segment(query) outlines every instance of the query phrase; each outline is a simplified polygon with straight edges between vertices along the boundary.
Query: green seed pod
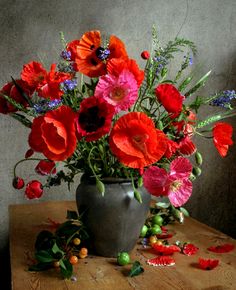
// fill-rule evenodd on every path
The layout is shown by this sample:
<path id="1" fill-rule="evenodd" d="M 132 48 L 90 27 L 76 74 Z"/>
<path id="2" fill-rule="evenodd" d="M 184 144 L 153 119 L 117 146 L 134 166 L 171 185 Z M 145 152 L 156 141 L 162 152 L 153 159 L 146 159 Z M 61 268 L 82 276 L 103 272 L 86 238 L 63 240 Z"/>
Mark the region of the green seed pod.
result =
<path id="1" fill-rule="evenodd" d="M 142 187 L 143 183 L 143 179 L 144 178 L 140 177 L 138 179 L 138 187 Z"/>
<path id="2" fill-rule="evenodd" d="M 196 152 L 195 157 L 196 164 L 199 166 L 202 165 L 203 160 L 202 157 L 201 153 L 200 152 Z"/>
<path id="3" fill-rule="evenodd" d="M 198 167 L 194 167 L 192 171 L 192 173 L 195 175 L 193 176 L 197 176 L 196 177 L 201 175 L 201 169 Z"/>
<path id="4" fill-rule="evenodd" d="M 191 182 L 192 181 L 196 180 L 196 177 L 192 172 L 189 178 Z"/>

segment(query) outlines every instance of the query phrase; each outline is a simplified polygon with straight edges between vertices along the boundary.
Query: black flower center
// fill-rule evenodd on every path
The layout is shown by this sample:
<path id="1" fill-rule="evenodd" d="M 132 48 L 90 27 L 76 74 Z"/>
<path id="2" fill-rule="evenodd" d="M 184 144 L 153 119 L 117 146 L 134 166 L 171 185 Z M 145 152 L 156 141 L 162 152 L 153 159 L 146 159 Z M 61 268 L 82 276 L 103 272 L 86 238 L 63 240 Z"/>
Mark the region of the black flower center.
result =
<path id="1" fill-rule="evenodd" d="M 93 106 L 95 107 L 88 108 L 86 112 L 82 112 L 79 116 L 79 123 L 83 130 L 84 130 L 87 132 L 94 132 L 98 130 L 100 128 L 104 126 L 105 122 L 105 117 L 101 116 L 99 116 L 99 110 L 98 106 Z"/>

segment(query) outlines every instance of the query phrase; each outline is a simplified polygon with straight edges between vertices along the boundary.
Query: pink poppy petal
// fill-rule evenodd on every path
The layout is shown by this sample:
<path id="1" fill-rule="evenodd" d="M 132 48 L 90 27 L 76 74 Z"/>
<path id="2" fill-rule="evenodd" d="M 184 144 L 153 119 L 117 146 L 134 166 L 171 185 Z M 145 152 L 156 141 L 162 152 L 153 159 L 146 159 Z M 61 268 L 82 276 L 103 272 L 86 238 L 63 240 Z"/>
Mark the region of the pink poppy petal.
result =
<path id="1" fill-rule="evenodd" d="M 168 193 L 168 197 L 171 203 L 172 204 L 176 207 L 177 207 L 181 206 L 187 202 L 191 195 L 192 191 L 192 185 L 191 181 L 187 179 L 183 179 L 182 181 L 181 179 L 182 185 L 177 189 L 172 190 L 170 186 L 170 190 Z"/>
<path id="2" fill-rule="evenodd" d="M 177 158 L 171 162 L 170 169 L 170 176 L 176 178 L 174 179 L 179 179 L 188 178 L 190 175 L 192 171 L 192 166 L 189 160 L 183 157 L 179 157 Z"/>

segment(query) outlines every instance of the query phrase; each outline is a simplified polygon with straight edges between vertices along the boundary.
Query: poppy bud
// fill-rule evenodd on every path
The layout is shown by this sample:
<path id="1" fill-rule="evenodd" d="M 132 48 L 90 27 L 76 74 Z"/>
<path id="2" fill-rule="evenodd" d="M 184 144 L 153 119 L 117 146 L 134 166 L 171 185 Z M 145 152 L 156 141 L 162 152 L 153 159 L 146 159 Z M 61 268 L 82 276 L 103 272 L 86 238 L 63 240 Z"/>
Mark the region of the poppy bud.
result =
<path id="1" fill-rule="evenodd" d="M 48 160 L 41 160 L 35 168 L 36 173 L 40 174 L 41 175 L 46 175 L 55 174 L 56 172 L 55 162 Z"/>
<path id="2" fill-rule="evenodd" d="M 34 150 L 30 148 L 30 149 L 27 150 L 25 154 L 25 157 L 26 159 L 30 157 L 34 154 Z"/>
<path id="3" fill-rule="evenodd" d="M 33 180 L 31 181 L 26 185 L 25 194 L 28 199 L 32 199 L 39 198 L 42 196 L 43 192 L 43 188 L 42 184 L 38 181 L 37 180 Z"/>
<path id="4" fill-rule="evenodd" d="M 15 189 L 22 189 L 24 186 L 24 180 L 23 179 L 19 177 L 15 177 L 13 180 L 12 184 Z"/>
<path id="5" fill-rule="evenodd" d="M 146 60 L 150 58 L 150 54 L 149 51 L 144 51 L 141 53 L 141 57 Z"/>

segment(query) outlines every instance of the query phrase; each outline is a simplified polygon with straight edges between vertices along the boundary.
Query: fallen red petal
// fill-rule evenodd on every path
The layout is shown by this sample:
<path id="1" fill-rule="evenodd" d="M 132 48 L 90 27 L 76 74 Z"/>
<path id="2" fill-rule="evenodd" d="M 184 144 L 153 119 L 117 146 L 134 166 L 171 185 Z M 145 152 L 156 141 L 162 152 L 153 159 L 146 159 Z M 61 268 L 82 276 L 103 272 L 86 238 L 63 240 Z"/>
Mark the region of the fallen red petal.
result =
<path id="1" fill-rule="evenodd" d="M 209 259 L 199 258 L 198 265 L 199 263 L 199 268 L 200 268 L 204 270 L 211 270 L 218 266 L 219 262 L 219 260 L 217 259 Z"/>
<path id="2" fill-rule="evenodd" d="M 169 239 L 173 237 L 173 234 L 165 232 L 161 234 L 158 234 L 156 235 L 158 239 Z"/>
<path id="3" fill-rule="evenodd" d="M 147 262 L 148 265 L 157 266 L 171 266 L 175 265 L 175 261 L 172 257 L 168 256 L 160 256 L 150 259 L 148 259 Z"/>
<path id="4" fill-rule="evenodd" d="M 194 245 L 189 243 L 190 244 L 185 244 L 182 249 L 182 253 L 188 256 L 190 256 L 196 254 L 199 249 L 199 248 Z"/>
<path id="5" fill-rule="evenodd" d="M 219 253 L 226 253 L 231 251 L 236 247 L 232 244 L 222 244 L 224 245 L 212 246 L 206 249 L 212 252 Z"/>
<path id="6" fill-rule="evenodd" d="M 164 255 L 171 255 L 176 252 L 180 252 L 181 250 L 178 246 L 174 245 L 158 245 L 157 243 L 153 243 L 152 246 L 152 247 L 155 251 L 156 252 L 159 254 Z"/>

